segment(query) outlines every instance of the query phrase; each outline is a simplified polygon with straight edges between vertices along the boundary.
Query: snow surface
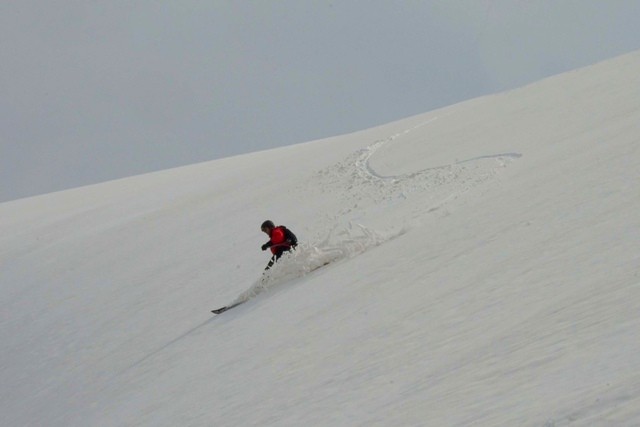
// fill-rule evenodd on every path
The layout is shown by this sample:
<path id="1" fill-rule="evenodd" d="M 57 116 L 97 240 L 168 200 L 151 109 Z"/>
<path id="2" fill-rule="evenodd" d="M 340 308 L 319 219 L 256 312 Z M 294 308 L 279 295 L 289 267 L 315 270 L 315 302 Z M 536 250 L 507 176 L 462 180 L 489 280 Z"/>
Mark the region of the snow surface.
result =
<path id="1" fill-rule="evenodd" d="M 511 91 L 470 101 L 353 134 L 0 204 L 1 322 L 0 382 L 2 426 L 640 426 L 640 51 Z M 302 241 L 299 250 L 261 278 L 269 254 L 259 251 L 266 238 L 258 228 L 265 218 L 288 225 Z M 248 302 L 216 317 L 209 310 L 239 300 Z"/>

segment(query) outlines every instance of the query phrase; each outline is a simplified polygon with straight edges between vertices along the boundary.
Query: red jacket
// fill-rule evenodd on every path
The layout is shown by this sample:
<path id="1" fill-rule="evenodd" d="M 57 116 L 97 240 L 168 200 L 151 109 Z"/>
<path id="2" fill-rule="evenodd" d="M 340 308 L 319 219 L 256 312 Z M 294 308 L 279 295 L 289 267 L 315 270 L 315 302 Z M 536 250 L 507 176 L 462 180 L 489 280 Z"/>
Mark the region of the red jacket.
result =
<path id="1" fill-rule="evenodd" d="M 275 255 L 277 252 L 281 252 L 282 250 L 286 250 L 290 248 L 290 243 L 286 241 L 286 236 L 284 231 L 282 227 L 278 226 L 271 231 L 270 238 L 271 247 L 270 248 L 271 252 Z"/>

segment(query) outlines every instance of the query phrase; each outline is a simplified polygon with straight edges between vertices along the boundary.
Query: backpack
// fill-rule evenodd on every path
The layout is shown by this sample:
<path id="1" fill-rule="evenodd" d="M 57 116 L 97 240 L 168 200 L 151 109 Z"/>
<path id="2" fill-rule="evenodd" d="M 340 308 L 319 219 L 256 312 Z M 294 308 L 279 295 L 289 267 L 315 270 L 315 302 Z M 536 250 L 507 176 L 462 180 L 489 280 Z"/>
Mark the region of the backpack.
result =
<path id="1" fill-rule="evenodd" d="M 281 225 L 280 227 L 283 229 L 285 236 L 286 240 L 290 242 L 292 247 L 296 247 L 298 242 L 297 243 L 297 238 L 294 233 L 285 226 Z"/>

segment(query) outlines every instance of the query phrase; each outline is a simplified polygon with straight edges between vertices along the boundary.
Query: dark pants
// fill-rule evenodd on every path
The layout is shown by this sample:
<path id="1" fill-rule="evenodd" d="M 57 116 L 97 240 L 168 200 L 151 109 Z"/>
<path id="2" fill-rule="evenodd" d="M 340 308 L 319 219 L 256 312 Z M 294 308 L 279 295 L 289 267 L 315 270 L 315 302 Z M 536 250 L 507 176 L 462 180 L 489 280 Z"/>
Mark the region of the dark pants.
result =
<path id="1" fill-rule="evenodd" d="M 285 248 L 279 248 L 276 252 L 271 258 L 269 262 L 265 268 L 265 271 L 270 269 L 279 259 L 285 252 L 289 252 L 293 249 L 295 249 L 295 245 L 291 247 Z"/>

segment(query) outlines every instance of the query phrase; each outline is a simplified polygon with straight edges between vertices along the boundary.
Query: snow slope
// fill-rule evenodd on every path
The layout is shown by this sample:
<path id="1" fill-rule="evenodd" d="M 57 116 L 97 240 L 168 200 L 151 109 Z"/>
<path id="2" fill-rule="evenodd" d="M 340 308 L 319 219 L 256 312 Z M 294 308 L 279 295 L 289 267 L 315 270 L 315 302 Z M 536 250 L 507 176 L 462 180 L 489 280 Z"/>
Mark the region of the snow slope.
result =
<path id="1" fill-rule="evenodd" d="M 640 426 L 640 214 L 640 52 L 636 52 L 508 92 L 470 101 L 353 134 L 0 204 L 1 321 L 0 326 L 0 410 L 6 426 L 337 426 Z M 267 217 L 294 229 L 302 243 L 300 249 L 261 280 L 268 255 L 258 250 L 265 239 L 258 226 Z M 238 300 L 248 302 L 217 317 L 208 310 Z"/>

